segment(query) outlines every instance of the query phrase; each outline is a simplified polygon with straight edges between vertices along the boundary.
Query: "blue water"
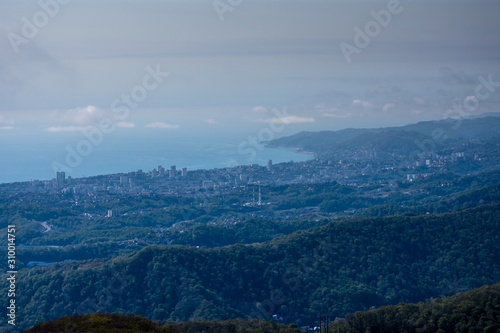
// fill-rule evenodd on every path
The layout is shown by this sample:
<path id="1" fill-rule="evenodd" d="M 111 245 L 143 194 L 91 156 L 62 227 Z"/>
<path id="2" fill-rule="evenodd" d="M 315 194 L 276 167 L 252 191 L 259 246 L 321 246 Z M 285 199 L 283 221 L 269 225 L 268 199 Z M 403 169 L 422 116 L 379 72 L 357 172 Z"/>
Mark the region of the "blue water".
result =
<path id="1" fill-rule="evenodd" d="M 92 145 L 91 152 L 86 156 L 78 155 L 81 160 L 69 160 L 72 164 L 67 163 L 68 147 L 76 151 L 78 144 L 86 138 L 76 135 L 60 138 L 28 139 L 4 141 L 0 147 L 0 183 L 36 180 L 47 180 L 55 178 L 54 161 L 66 168 L 66 176 L 81 177 L 136 171 L 140 169 L 147 171 L 161 165 L 167 169 L 176 164 L 177 170 L 185 167 L 189 170 L 221 168 L 239 165 L 257 164 L 265 165 L 269 159 L 276 163 L 294 161 L 304 161 L 310 159 L 310 155 L 297 153 L 291 150 L 271 148 L 267 148 L 262 145 L 255 146 L 247 145 L 240 146 L 246 139 L 220 140 L 192 140 L 177 138 L 140 138 L 115 137 L 105 140 L 97 146 Z"/>

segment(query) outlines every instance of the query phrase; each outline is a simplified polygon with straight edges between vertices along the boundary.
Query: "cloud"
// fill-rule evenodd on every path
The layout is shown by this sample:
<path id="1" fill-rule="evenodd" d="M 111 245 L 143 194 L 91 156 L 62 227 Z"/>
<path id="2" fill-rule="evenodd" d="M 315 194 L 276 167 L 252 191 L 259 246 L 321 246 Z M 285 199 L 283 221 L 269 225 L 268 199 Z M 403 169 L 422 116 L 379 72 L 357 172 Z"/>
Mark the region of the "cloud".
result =
<path id="1" fill-rule="evenodd" d="M 414 97 L 416 98 L 413 98 L 414 103 L 417 105 L 426 105 L 427 103 L 428 102 L 424 99 L 419 97 Z"/>
<path id="2" fill-rule="evenodd" d="M 136 127 L 135 123 L 131 122 L 127 122 L 121 121 L 123 122 L 118 122 L 116 125 L 116 127 L 123 128 L 132 128 Z"/>
<path id="3" fill-rule="evenodd" d="M 331 106 L 326 105 L 328 104 L 322 103 L 321 103 L 314 106 L 314 107 L 316 111 L 321 112 L 321 116 L 330 118 L 334 118 L 341 119 L 348 118 L 352 116 L 352 113 L 348 112 L 342 112 L 339 108 Z"/>
<path id="4" fill-rule="evenodd" d="M 290 116 L 281 117 L 277 117 L 257 120 L 258 122 L 262 122 L 278 124 L 283 124 L 287 125 L 290 124 L 311 123 L 315 122 L 315 119 L 311 117 L 303 117 L 292 115 L 288 115 Z"/>
<path id="5" fill-rule="evenodd" d="M 49 132 L 71 132 L 87 130 L 93 127 L 91 126 L 54 126 L 44 129 Z"/>
<path id="6" fill-rule="evenodd" d="M 388 111 L 396 106 L 394 103 L 388 103 L 384 105 L 382 109 L 384 113 L 385 112 L 389 112 Z"/>
<path id="7" fill-rule="evenodd" d="M 15 129 L 15 127 L 11 125 L 14 125 L 14 122 L 11 120 L 9 120 L 5 119 L 0 113 L 0 130 L 11 130 Z"/>
<path id="8" fill-rule="evenodd" d="M 328 105 L 324 103 L 319 103 L 321 104 L 317 104 L 314 106 L 315 110 L 324 113 L 338 113 L 336 112 L 340 110 L 337 107 L 329 106 Z"/>
<path id="9" fill-rule="evenodd" d="M 370 102 L 361 100 L 353 100 L 352 104 L 350 104 L 354 107 L 362 107 L 366 109 L 367 108 L 372 108 L 373 106 L 374 105 Z"/>
<path id="10" fill-rule="evenodd" d="M 252 111 L 256 113 L 267 113 L 267 108 L 262 106 L 257 106 L 253 108 Z"/>
<path id="11" fill-rule="evenodd" d="M 464 73 L 463 71 L 457 72 L 453 69 L 448 67 L 444 67 L 439 69 L 439 79 L 442 81 L 447 84 L 474 84 L 476 78 L 471 75 Z"/>
<path id="12" fill-rule="evenodd" d="M 352 113 L 337 114 L 333 113 L 323 113 L 324 118 L 325 117 L 341 119 L 349 118 L 349 117 L 353 116 Z"/>
<path id="13" fill-rule="evenodd" d="M 204 121 L 206 123 L 210 125 L 216 125 L 217 123 L 217 121 L 213 119 L 208 119 Z"/>
<path id="14" fill-rule="evenodd" d="M 94 125 L 98 124 L 100 120 L 104 117 L 104 112 L 96 107 L 89 105 L 85 107 L 79 107 L 61 112 L 56 112 L 53 116 L 53 120 L 57 123 L 68 125 Z"/>
<path id="15" fill-rule="evenodd" d="M 148 124 L 144 127 L 149 128 L 153 128 L 170 129 L 176 129 L 180 127 L 179 125 L 174 124 L 170 124 L 162 122 L 153 122 Z"/>

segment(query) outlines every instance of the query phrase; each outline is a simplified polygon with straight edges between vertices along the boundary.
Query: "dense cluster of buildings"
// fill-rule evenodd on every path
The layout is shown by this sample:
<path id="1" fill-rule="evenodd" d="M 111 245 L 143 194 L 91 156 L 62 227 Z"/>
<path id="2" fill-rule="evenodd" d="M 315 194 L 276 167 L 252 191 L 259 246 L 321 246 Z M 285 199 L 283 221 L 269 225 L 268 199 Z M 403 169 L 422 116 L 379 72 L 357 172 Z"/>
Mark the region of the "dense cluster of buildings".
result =
<path id="1" fill-rule="evenodd" d="M 265 166 L 249 165 L 207 170 L 189 170 L 185 167 L 179 170 L 174 165 L 167 169 L 160 165 L 153 169 L 145 172 L 141 170 L 126 173 L 80 178 L 66 177 L 65 172 L 57 172 L 54 179 L 46 181 L 35 180 L 30 182 L 7 184 L 0 185 L 0 191 L 75 194 L 145 195 L 158 194 L 194 195 L 198 191 L 214 191 L 220 194 L 235 187 L 253 184 L 266 185 L 284 185 L 302 183 L 336 182 L 347 185 L 362 186 L 375 183 L 397 181 L 412 181 L 417 178 L 434 173 L 447 171 L 452 166 L 474 162 L 485 161 L 480 154 L 469 155 L 463 152 L 449 152 L 445 154 L 427 153 L 404 157 L 395 154 L 365 150 L 343 150 L 330 155 L 324 154 L 304 162 L 292 162 L 273 164 L 270 159 Z"/>

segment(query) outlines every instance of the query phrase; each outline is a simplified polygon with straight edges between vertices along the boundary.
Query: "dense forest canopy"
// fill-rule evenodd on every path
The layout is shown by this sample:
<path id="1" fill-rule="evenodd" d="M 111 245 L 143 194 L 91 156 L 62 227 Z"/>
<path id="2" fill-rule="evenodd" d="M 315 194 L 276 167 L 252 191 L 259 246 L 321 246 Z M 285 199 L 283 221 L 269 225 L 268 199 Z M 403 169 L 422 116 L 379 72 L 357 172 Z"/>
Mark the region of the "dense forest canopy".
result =
<path id="1" fill-rule="evenodd" d="M 25 328 L 38 322 L 75 313 L 92 313 L 96 311 L 131 313 L 142 315 L 155 320 L 222 319 L 255 317 L 262 318 L 282 317 L 284 321 L 294 320 L 299 325 L 313 322 L 318 313 L 328 313 L 333 317 L 342 317 L 355 311 L 402 302 L 416 302 L 433 297 L 449 295 L 498 281 L 500 277 L 498 228 L 500 221 L 500 204 L 491 204 L 440 215 L 398 216 L 340 221 L 254 245 L 235 245 L 210 249 L 179 246 L 152 246 L 118 260 L 100 260 L 59 264 L 49 267 L 24 270 L 19 273 L 19 288 L 24 291 L 17 299 L 23 310 L 23 321 L 18 324 Z"/>
<path id="2" fill-rule="evenodd" d="M 396 305 L 384 306 L 377 309 L 351 314 L 344 318 L 330 318 L 326 316 L 320 316 L 323 322 L 317 322 L 317 326 L 312 327 L 308 326 L 300 327 L 306 330 L 317 330 L 321 327 L 322 332 L 336 333 L 395 332 L 408 332 L 412 333 L 421 332 L 437 333 L 452 332 L 498 332 L 500 328 L 500 284 L 484 286 L 480 288 L 441 299 L 437 298 L 416 304 L 403 303 Z M 65 333 L 69 331 L 82 333 L 89 332 L 110 332 L 123 333 L 127 332 L 172 333 L 204 332 L 209 333 L 250 333 L 255 332 L 278 333 L 296 333 L 301 332 L 295 324 L 286 325 L 267 321 L 252 319 L 170 322 L 162 322 L 156 323 L 139 316 L 114 314 L 95 313 L 86 315 L 65 316 L 53 321 L 38 324 L 23 333 Z"/>

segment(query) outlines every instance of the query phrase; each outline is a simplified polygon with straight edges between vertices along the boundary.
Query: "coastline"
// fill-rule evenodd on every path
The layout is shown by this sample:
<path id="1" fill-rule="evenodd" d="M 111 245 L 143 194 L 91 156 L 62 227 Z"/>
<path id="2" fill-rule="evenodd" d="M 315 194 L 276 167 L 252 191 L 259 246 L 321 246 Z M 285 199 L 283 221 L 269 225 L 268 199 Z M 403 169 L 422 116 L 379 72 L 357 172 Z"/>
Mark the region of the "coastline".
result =
<path id="1" fill-rule="evenodd" d="M 311 155 L 311 158 L 307 161 L 318 158 L 317 157 L 317 153 L 309 151 L 304 150 L 301 148 L 296 147 L 278 146 L 272 146 L 266 145 L 266 148 L 273 148 L 287 150 L 292 151 L 295 153 L 309 155 Z"/>

